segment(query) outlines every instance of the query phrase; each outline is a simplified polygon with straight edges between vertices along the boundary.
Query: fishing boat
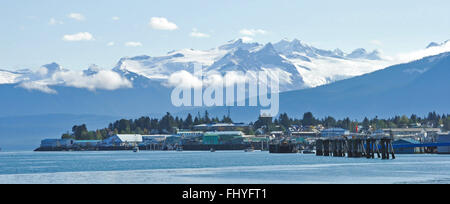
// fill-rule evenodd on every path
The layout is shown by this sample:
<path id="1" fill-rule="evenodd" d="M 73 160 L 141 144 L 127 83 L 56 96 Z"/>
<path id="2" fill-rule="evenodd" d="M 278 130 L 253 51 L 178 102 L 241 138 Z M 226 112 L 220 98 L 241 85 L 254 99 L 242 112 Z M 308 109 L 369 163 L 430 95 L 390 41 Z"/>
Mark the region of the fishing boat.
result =
<path id="1" fill-rule="evenodd" d="M 285 141 L 278 144 L 270 144 L 269 147 L 269 152 L 272 153 L 290 154 L 294 153 L 298 153 L 299 151 L 296 144 L 293 144 Z"/>
<path id="2" fill-rule="evenodd" d="M 314 150 L 304 150 L 303 149 L 302 154 L 316 154 L 316 151 Z"/>
<path id="3" fill-rule="evenodd" d="M 247 152 L 253 152 L 256 150 L 252 147 L 250 148 L 248 148 L 243 151 Z"/>

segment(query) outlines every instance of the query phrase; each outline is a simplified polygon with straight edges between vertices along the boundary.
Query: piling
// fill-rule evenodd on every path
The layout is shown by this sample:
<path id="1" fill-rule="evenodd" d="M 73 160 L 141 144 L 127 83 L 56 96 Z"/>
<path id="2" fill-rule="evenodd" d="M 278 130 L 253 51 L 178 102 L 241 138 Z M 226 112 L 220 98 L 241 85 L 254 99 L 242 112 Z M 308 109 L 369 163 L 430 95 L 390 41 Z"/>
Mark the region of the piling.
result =
<path id="1" fill-rule="evenodd" d="M 357 138 L 351 139 L 345 138 L 323 139 L 318 139 L 316 142 L 316 156 L 348 157 L 349 158 L 360 158 L 375 159 L 375 153 L 379 159 L 380 158 L 384 160 L 395 159 L 395 155 L 393 146 L 391 138 L 373 138 L 368 137 L 364 138 Z"/>
<path id="2" fill-rule="evenodd" d="M 323 156 L 323 140 L 320 139 L 316 141 L 316 156 Z"/>

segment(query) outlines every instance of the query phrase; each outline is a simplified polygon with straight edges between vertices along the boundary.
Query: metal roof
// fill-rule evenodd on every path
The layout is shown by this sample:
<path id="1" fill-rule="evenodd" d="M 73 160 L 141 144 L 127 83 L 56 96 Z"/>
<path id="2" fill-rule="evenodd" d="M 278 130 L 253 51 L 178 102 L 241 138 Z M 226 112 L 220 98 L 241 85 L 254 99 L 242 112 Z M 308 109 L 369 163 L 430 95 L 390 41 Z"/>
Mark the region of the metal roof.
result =
<path id="1" fill-rule="evenodd" d="M 143 140 L 142 135 L 134 134 L 116 134 L 118 135 L 114 135 L 116 136 L 123 142 L 143 142 Z"/>
<path id="2" fill-rule="evenodd" d="M 218 131 L 216 132 L 207 132 L 203 135 L 205 136 L 209 136 L 224 135 L 239 135 L 243 136 L 244 135 L 243 132 L 239 131 Z"/>
<path id="3" fill-rule="evenodd" d="M 74 143 L 97 143 L 101 142 L 101 140 L 74 140 Z"/>

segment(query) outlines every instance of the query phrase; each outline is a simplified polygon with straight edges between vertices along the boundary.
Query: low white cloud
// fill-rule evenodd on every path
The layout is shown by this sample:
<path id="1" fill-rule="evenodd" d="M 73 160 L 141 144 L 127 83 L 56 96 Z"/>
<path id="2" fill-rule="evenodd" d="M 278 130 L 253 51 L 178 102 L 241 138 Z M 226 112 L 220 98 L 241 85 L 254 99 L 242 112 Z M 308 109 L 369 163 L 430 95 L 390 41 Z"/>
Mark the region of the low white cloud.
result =
<path id="1" fill-rule="evenodd" d="M 194 28 L 192 32 L 190 34 L 191 37 L 200 38 L 208 38 L 211 36 L 208 34 L 199 32 L 198 30 Z"/>
<path id="2" fill-rule="evenodd" d="M 132 88 L 132 83 L 125 78 L 122 77 L 117 73 L 111 70 L 100 70 L 95 74 L 87 76 L 83 74 L 83 72 L 72 71 L 56 72 L 52 77 L 53 81 L 58 82 L 62 82 L 64 85 L 79 88 L 84 88 L 89 90 L 94 91 L 98 89 L 103 90 L 114 90 L 122 88 Z"/>
<path id="3" fill-rule="evenodd" d="M 152 17 L 149 24 L 153 29 L 160 30 L 168 30 L 170 31 L 178 29 L 178 27 L 175 23 L 171 22 L 167 19 L 162 17 Z"/>
<path id="4" fill-rule="evenodd" d="M 90 73 L 86 73 L 86 71 L 59 70 L 53 73 L 49 73 L 49 70 L 44 67 L 34 72 L 35 76 L 31 76 L 20 83 L 17 87 L 23 88 L 29 90 L 34 90 L 50 94 L 57 94 L 57 91 L 49 87 L 52 86 L 63 86 L 87 89 L 91 91 L 102 90 L 115 90 L 123 88 L 133 88 L 132 83 L 127 79 L 123 77 L 119 74 L 111 70 L 104 70 L 97 67 L 90 67 Z"/>
<path id="5" fill-rule="evenodd" d="M 115 44 L 115 42 L 109 42 L 108 41 L 107 46 L 114 46 Z"/>
<path id="6" fill-rule="evenodd" d="M 240 32 L 240 34 L 248 36 L 263 35 L 267 33 L 267 31 L 260 29 L 242 29 Z"/>
<path id="7" fill-rule="evenodd" d="M 111 18 L 113 19 L 112 20 L 116 21 L 120 20 L 120 17 L 116 16 L 115 16 Z"/>
<path id="8" fill-rule="evenodd" d="M 64 41 L 90 41 L 94 40 L 94 39 L 93 35 L 88 32 L 82 32 L 78 33 L 69 35 L 64 35 L 63 38 Z"/>
<path id="9" fill-rule="evenodd" d="M 203 87 L 203 85 L 202 80 L 201 80 L 196 76 L 187 71 L 183 70 L 174 73 L 170 75 L 169 79 L 168 77 L 167 85 L 173 87 L 192 88 L 199 88 Z"/>
<path id="10" fill-rule="evenodd" d="M 48 24 L 51 25 L 60 25 L 64 24 L 63 21 L 58 20 L 54 18 L 52 18 L 50 19 Z"/>
<path id="11" fill-rule="evenodd" d="M 125 45 L 127 47 L 141 47 L 144 45 L 140 42 L 126 42 Z"/>
<path id="12" fill-rule="evenodd" d="M 70 18 L 78 21 L 82 21 L 86 19 L 85 16 L 79 13 L 71 13 L 67 16 Z"/>
<path id="13" fill-rule="evenodd" d="M 54 90 L 48 87 L 48 86 L 46 83 L 38 81 L 26 81 L 21 83 L 17 86 L 26 89 L 30 91 L 35 90 L 43 92 L 49 94 L 54 94 L 58 93 Z"/>

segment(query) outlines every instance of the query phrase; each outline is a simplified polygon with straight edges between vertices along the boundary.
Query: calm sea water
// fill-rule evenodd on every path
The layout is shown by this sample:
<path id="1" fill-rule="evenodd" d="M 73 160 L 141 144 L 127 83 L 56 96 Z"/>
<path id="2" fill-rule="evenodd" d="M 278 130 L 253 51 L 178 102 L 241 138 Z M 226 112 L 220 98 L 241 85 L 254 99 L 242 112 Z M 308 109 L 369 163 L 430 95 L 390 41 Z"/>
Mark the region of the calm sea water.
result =
<path id="1" fill-rule="evenodd" d="M 129 152 L 64 152 L 46 153 L 24 152 L 0 152 L 0 183 L 158 183 L 180 184 L 187 183 L 199 183 L 203 184 L 216 183 L 224 184 L 235 183 L 243 184 L 250 183 L 268 183 L 272 184 L 293 183 L 450 183 L 450 156 L 444 155 L 398 155 L 398 159 L 386 161 L 378 160 L 319 157 L 312 155 L 291 154 L 285 155 L 262 152 L 245 153 L 246 152 L 141 152 L 137 153 Z"/>

